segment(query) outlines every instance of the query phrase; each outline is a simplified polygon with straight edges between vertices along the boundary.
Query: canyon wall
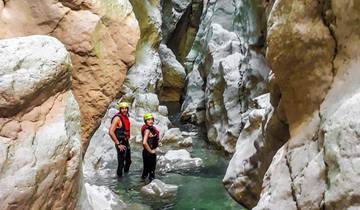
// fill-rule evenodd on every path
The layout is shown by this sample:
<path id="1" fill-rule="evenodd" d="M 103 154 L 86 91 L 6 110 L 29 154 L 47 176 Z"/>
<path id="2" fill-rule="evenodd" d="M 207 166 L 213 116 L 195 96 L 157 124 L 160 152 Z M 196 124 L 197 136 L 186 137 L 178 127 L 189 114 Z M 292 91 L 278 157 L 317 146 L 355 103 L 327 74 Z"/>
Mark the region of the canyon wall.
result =
<path id="1" fill-rule="evenodd" d="M 358 178 L 356 167 L 359 123 L 358 117 L 358 86 L 359 50 L 355 47 L 359 40 L 358 12 L 360 8 L 360 4 L 350 1 L 290 1 L 276 0 L 268 7 L 269 15 L 267 21 L 266 58 L 274 75 L 270 81 L 271 101 L 273 111 L 269 111 L 270 115 L 259 115 L 258 121 L 249 122 L 248 131 L 254 123 L 252 134 L 241 132 L 235 154 L 230 163 L 224 183 L 237 201 L 250 208 L 262 209 L 356 209 L 359 205 L 357 200 L 358 192 L 356 185 Z M 240 144 L 240 140 L 245 139 L 255 142 L 250 145 Z M 272 121 L 281 126 L 270 127 Z M 268 137 L 276 133 L 281 135 L 273 135 L 274 139 Z"/>
<path id="2" fill-rule="evenodd" d="M 89 142 L 89 139 L 99 125 L 101 120 L 109 104 L 119 93 L 128 68 L 134 63 L 136 45 L 139 38 L 139 26 L 132 10 L 131 4 L 126 0 L 93 0 L 75 1 L 63 0 L 59 1 L 41 0 L 24 1 L 18 0 L 0 1 L 0 38 L 6 38 L 40 34 L 54 36 L 62 42 L 70 53 L 73 66 L 72 77 L 72 89 L 76 99 L 79 103 L 81 114 L 81 132 L 84 152 Z"/>
<path id="3" fill-rule="evenodd" d="M 248 114 L 249 106 L 253 98 L 267 92 L 267 82 L 270 70 L 267 66 L 264 57 L 260 52 L 261 48 L 263 34 L 261 30 L 262 24 L 262 14 L 264 9 L 259 5 L 261 1 L 256 1 L 238 0 L 230 4 L 226 1 L 219 0 L 217 1 L 208 1 L 204 6 L 204 12 L 201 18 L 201 23 L 194 42 L 190 51 L 185 60 L 185 66 L 188 73 L 185 99 L 182 105 L 182 120 L 198 124 L 205 123 L 208 130 L 208 140 L 222 148 L 227 152 L 234 153 L 237 140 L 244 125 Z"/>

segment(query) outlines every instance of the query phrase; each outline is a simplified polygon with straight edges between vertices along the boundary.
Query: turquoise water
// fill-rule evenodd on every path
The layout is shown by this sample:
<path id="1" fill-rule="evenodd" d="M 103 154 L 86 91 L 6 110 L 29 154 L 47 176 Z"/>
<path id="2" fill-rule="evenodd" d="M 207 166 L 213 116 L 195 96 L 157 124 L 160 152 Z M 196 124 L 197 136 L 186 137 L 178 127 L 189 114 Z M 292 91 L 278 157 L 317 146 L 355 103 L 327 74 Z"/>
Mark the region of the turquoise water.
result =
<path id="1" fill-rule="evenodd" d="M 132 146 L 132 162 L 130 173 L 121 179 L 116 179 L 115 177 L 109 178 L 107 185 L 110 185 L 112 189 L 118 193 L 122 199 L 128 204 L 130 209 L 151 209 L 200 210 L 221 210 L 244 209 L 228 195 L 222 184 L 222 179 L 225 173 L 229 161 L 229 157 L 225 157 L 223 152 L 218 150 L 207 143 L 206 140 L 205 130 L 201 127 L 188 124 L 181 124 L 179 121 L 179 106 L 175 104 L 166 104 L 169 109 L 169 117 L 175 126 L 180 128 L 182 131 L 193 132 L 197 132 L 197 136 L 193 136 L 193 147 L 190 151 L 193 157 L 199 157 L 203 159 L 204 165 L 202 169 L 181 174 L 176 173 L 156 174 L 157 178 L 168 184 L 174 184 L 179 186 L 176 198 L 168 200 L 151 200 L 142 196 L 139 192 L 141 188 L 145 183 L 141 181 L 140 177 L 142 168 L 141 146 L 137 145 Z M 116 169 L 116 163 L 114 163 L 113 168 Z"/>

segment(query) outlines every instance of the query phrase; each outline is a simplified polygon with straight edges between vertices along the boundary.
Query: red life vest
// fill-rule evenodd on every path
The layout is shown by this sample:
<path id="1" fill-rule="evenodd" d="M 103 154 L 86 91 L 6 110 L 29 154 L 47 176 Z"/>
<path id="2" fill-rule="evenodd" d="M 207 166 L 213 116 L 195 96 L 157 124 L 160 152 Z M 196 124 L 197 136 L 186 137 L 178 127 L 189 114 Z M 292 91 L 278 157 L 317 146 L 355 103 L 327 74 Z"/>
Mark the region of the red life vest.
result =
<path id="1" fill-rule="evenodd" d="M 127 140 L 131 139 L 130 138 L 130 121 L 127 115 L 124 115 L 120 113 L 116 113 L 118 114 L 115 114 L 111 121 L 113 121 L 113 119 L 117 116 L 119 117 L 122 123 L 122 127 L 119 129 L 123 130 L 124 133 Z"/>

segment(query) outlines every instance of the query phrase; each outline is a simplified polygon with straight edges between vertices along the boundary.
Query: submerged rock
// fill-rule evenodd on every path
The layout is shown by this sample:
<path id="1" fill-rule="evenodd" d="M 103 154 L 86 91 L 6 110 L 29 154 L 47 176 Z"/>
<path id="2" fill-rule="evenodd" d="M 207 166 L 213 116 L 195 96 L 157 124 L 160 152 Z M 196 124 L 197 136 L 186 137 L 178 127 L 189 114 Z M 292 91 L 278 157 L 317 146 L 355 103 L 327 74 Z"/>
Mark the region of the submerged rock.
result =
<path id="1" fill-rule="evenodd" d="M 141 188 L 140 193 L 142 193 L 143 196 L 149 197 L 157 199 L 166 199 L 171 198 L 176 196 L 177 192 L 178 186 L 174 185 L 166 184 L 161 181 L 157 179 L 155 179 L 150 182 L 150 183 L 146 185 Z"/>
<path id="2" fill-rule="evenodd" d="M 198 168 L 202 167 L 203 163 L 202 159 L 198 158 L 192 158 L 189 152 L 184 149 L 179 149 L 181 150 L 172 150 L 168 151 L 165 155 L 160 156 L 158 159 L 158 167 L 160 172 L 167 172 L 174 171 L 187 172 L 185 171 L 200 169 Z"/>

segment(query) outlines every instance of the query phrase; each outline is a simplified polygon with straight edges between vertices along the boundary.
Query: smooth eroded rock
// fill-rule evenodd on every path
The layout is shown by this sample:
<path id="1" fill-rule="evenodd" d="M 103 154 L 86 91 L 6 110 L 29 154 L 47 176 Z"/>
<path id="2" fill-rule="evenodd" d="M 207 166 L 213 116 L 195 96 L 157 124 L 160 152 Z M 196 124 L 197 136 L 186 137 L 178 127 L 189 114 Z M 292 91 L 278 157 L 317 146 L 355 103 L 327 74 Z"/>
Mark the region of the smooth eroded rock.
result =
<path id="1" fill-rule="evenodd" d="M 84 152 L 91 136 L 99 125 L 102 117 L 105 113 L 107 107 L 110 103 L 119 93 L 127 70 L 135 61 L 135 50 L 137 42 L 139 38 L 139 27 L 133 12 L 131 4 L 128 0 L 110 0 L 58 1 L 36 0 L 29 1 L 14 0 L 6 2 L 0 12 L 0 38 L 5 38 L 16 37 L 35 34 L 41 34 L 54 36 L 62 42 L 70 53 L 73 66 L 72 77 L 72 89 L 80 107 L 81 113 L 81 132 Z M 24 75 L 26 79 L 32 77 Z M 35 55 L 40 52 L 34 52 Z"/>
<path id="2" fill-rule="evenodd" d="M 166 184 L 161 181 L 157 179 L 154 179 L 148 184 L 142 187 L 140 191 L 144 196 L 149 197 L 156 199 L 166 199 L 170 198 L 175 197 L 177 192 L 178 186 L 174 185 Z"/>
<path id="3" fill-rule="evenodd" d="M 189 170 L 194 170 L 200 168 L 203 164 L 203 163 L 202 159 L 198 158 L 193 158 L 191 157 L 189 152 L 184 149 L 179 149 L 181 150 L 170 150 L 164 155 L 158 157 L 158 167 L 160 172 L 165 172 L 176 171 L 185 172 Z"/>
<path id="4" fill-rule="evenodd" d="M 4 63 L 0 67 L 1 77 L 11 76 L 22 71 L 27 80 L 13 87 L 13 91 L 6 90 L 9 97 L 15 99 L 14 104 L 20 103 L 14 112 L 10 106 L 6 106 L 14 116 L 0 117 L 0 169 L 0 209 L 74 209 L 77 203 L 81 170 L 80 110 L 77 103 L 69 87 L 71 75 L 71 65 L 68 53 L 62 44 L 54 38 L 42 36 L 32 36 L 0 41 L 0 46 L 8 46 L 5 54 L 1 56 Z M 20 69 L 13 68 L 16 64 Z M 8 87 L 1 84 L 1 88 Z M 17 80 L 22 81 L 23 77 Z"/>

